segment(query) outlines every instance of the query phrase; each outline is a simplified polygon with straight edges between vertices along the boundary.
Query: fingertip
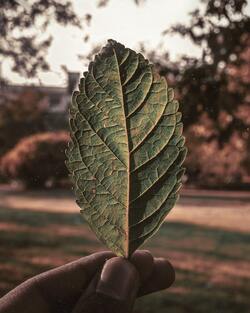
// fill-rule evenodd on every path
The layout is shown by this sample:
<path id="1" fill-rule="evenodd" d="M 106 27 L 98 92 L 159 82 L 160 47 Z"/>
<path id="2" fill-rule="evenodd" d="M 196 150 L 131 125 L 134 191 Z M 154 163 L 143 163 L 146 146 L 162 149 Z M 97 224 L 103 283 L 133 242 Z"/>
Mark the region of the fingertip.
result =
<path id="1" fill-rule="evenodd" d="M 115 257 L 110 259 L 104 264 L 96 289 L 97 292 L 105 295 L 111 298 L 118 300 L 129 300 L 134 298 L 136 293 L 138 289 L 139 281 L 139 275 L 137 270 L 135 266 L 129 261 L 122 257 Z"/>
<path id="2" fill-rule="evenodd" d="M 131 261 L 135 261 L 136 262 L 138 260 L 147 259 L 151 261 L 153 263 L 154 258 L 153 257 L 149 250 L 136 250 L 132 255 L 130 259 Z"/>
<path id="3" fill-rule="evenodd" d="M 160 291 L 168 288 L 174 283 L 175 279 L 175 271 L 171 263 L 167 260 L 163 258 L 155 258 L 154 261 L 153 269 L 151 275 L 140 288 L 138 296 L 142 296 L 148 294 L 158 291 Z"/>
<path id="4" fill-rule="evenodd" d="M 85 312 L 130 312 L 137 294 L 139 286 L 139 275 L 137 270 L 132 263 L 123 257 L 117 257 L 117 256 L 109 259 L 105 262 L 101 272 L 96 275 L 87 289 L 78 300 L 72 312 L 76 313 Z"/>
<path id="5" fill-rule="evenodd" d="M 141 283 L 142 283 L 147 280 L 150 276 L 152 272 L 154 263 L 154 259 L 149 250 L 138 250 L 134 252 L 134 253 L 131 257 L 130 261 L 133 263 L 137 270 L 139 274 Z"/>
<path id="6" fill-rule="evenodd" d="M 155 258 L 154 263 L 154 272 L 157 278 L 157 285 L 160 290 L 163 289 L 169 288 L 174 282 L 175 280 L 175 271 L 171 263 L 167 260 L 163 258 Z"/>

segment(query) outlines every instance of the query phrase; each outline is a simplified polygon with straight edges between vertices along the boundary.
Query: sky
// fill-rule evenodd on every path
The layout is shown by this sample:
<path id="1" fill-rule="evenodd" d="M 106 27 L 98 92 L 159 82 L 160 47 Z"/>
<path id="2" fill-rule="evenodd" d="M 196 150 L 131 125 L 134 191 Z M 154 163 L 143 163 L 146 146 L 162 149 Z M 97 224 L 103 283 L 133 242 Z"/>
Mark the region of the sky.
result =
<path id="1" fill-rule="evenodd" d="M 146 0 L 141 6 L 136 6 L 133 0 L 111 0 L 106 7 L 97 8 L 95 0 L 72 0 L 74 7 L 80 18 L 84 18 L 85 14 L 90 13 L 92 17 L 90 26 L 85 26 L 83 31 L 70 26 L 64 27 L 60 26 L 52 22 L 48 29 L 48 34 L 52 35 L 54 39 L 47 53 L 47 60 L 50 66 L 50 70 L 46 72 L 40 72 L 35 79 L 26 79 L 11 71 L 11 64 L 7 61 L 3 62 L 2 67 L 2 72 L 3 76 L 13 83 L 20 84 L 36 84 L 62 86 L 66 85 L 66 75 L 62 69 L 62 65 L 66 66 L 69 71 L 73 71 L 82 72 L 86 70 L 86 62 L 80 59 L 78 55 L 87 55 L 95 44 L 104 44 L 110 38 L 114 39 L 133 49 L 138 50 L 141 42 L 144 42 L 146 47 L 153 49 L 157 48 L 162 40 L 162 32 L 170 26 L 178 22 L 184 23 L 189 21 L 189 13 L 200 5 L 200 0 Z M 181 54 L 185 54 L 198 56 L 200 53 L 200 49 L 192 44 L 188 39 L 184 39 L 179 36 L 166 36 L 164 39 L 161 51 L 168 51 L 172 59 L 177 59 Z M 90 39 L 86 44 L 83 39 L 86 34 L 90 34 Z"/>

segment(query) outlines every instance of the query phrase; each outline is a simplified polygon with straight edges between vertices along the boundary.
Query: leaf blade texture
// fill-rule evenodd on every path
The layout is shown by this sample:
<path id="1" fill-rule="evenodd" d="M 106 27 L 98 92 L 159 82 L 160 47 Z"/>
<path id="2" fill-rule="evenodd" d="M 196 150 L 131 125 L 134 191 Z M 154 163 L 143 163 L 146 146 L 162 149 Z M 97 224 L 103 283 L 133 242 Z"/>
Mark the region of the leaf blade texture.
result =
<path id="1" fill-rule="evenodd" d="M 182 128 L 181 115 L 178 111 L 178 102 L 174 98 L 173 90 L 167 86 L 165 79 L 157 74 L 147 60 L 141 55 L 113 40 L 109 40 L 107 44 L 90 64 L 79 84 L 79 91 L 74 92 L 70 108 L 70 122 L 71 140 L 66 152 L 67 158 L 67 166 L 71 175 L 78 204 L 84 217 L 99 239 L 118 255 L 128 257 L 142 244 L 158 230 L 168 213 L 176 203 L 181 183 L 181 178 L 184 172 L 182 165 L 186 155 L 185 140 L 182 134 Z"/>

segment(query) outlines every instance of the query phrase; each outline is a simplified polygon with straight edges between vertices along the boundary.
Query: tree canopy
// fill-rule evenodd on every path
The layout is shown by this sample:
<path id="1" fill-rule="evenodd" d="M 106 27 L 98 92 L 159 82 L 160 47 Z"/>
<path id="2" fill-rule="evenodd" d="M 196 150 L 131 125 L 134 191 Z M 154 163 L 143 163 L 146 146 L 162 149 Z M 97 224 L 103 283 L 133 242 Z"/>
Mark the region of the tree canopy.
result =
<path id="1" fill-rule="evenodd" d="M 0 25 L 0 59 L 10 59 L 12 62 L 12 70 L 17 72 L 26 77 L 33 77 L 41 70 L 47 70 L 49 67 L 45 57 L 52 40 L 51 36 L 45 34 L 45 32 L 51 22 L 55 20 L 58 23 L 62 25 L 72 25 L 76 27 L 81 27 L 80 21 L 73 8 L 71 1 L 49 0 L 34 0 L 31 5 L 27 2 L 22 0 L 1 0 Z"/>
<path id="2" fill-rule="evenodd" d="M 172 77 L 177 83 L 178 92 L 181 99 L 181 107 L 184 117 L 184 125 L 187 127 L 198 121 L 199 117 L 206 112 L 208 116 L 214 123 L 214 133 L 207 139 L 210 140 L 215 137 L 222 143 L 227 141 L 235 130 L 242 134 L 245 133 L 249 125 L 249 121 L 244 115 L 240 114 L 240 108 L 249 106 L 249 100 L 248 93 L 250 80 L 246 78 L 246 72 L 249 67 L 250 51 L 250 17 L 244 13 L 244 8 L 247 4 L 247 0 L 203 0 L 205 7 L 193 11 L 188 25 L 179 24 L 175 25 L 164 33 L 178 34 L 189 39 L 196 45 L 202 48 L 202 54 L 201 58 L 197 58 L 184 56 L 176 63 L 167 62 L 163 59 L 158 62 L 161 74 Z"/>

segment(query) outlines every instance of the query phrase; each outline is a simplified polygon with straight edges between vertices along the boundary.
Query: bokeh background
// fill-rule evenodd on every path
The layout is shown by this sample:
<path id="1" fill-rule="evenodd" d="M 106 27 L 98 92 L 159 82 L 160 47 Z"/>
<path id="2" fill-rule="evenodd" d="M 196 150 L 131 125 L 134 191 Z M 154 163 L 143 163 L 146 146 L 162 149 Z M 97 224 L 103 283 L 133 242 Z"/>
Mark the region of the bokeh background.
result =
<path id="1" fill-rule="evenodd" d="M 154 64 L 161 75 L 165 76 L 170 86 L 174 86 L 183 116 L 184 132 L 189 152 L 185 165 L 186 169 L 180 201 L 170 214 L 158 234 L 145 246 L 157 256 L 167 257 L 175 266 L 177 274 L 176 282 L 169 290 L 137 300 L 136 313 L 159 312 L 211 312 L 215 313 L 250 312 L 250 85 L 250 2 L 245 0 L 185 0 L 173 2 L 169 0 L 77 0 L 68 1 L 50 0 L 1 0 L 0 5 L 0 251 L 0 296 L 31 276 L 82 256 L 104 248 L 97 240 L 82 219 L 75 204 L 67 171 L 64 164 L 65 157 L 64 152 L 69 138 L 68 129 L 68 107 L 72 93 L 89 62 L 110 37 L 143 54 Z"/>

